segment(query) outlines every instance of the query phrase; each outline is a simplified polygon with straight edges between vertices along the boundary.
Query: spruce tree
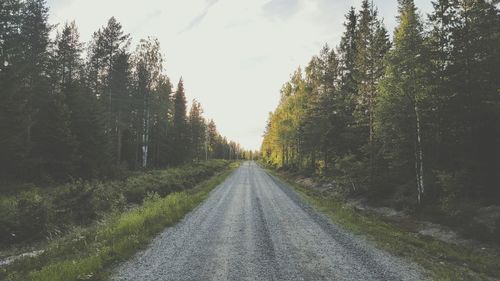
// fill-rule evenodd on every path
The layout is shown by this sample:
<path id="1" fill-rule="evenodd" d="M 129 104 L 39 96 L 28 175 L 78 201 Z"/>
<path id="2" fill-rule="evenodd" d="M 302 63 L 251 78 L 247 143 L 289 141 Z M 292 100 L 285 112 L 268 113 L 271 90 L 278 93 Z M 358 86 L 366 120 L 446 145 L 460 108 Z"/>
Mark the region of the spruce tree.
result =
<path id="1" fill-rule="evenodd" d="M 104 123 L 102 119 L 104 112 L 101 105 L 98 104 L 97 97 L 92 94 L 86 84 L 84 69 L 84 63 L 81 57 L 83 50 L 83 45 L 79 40 L 79 34 L 74 22 L 64 25 L 61 32 L 56 38 L 54 55 L 53 60 L 54 69 L 52 72 L 55 77 L 53 87 L 56 92 L 61 94 L 66 101 L 70 116 L 70 129 L 73 136 L 75 137 L 77 145 L 77 156 L 74 165 L 76 169 L 74 175 L 85 178 L 91 178 L 100 177 L 110 173 L 109 167 L 111 155 L 109 149 L 109 143 L 105 135 Z"/>
<path id="2" fill-rule="evenodd" d="M 196 160 L 200 160 L 205 159 L 206 139 L 207 134 L 205 120 L 203 117 L 203 110 L 200 103 L 195 100 L 193 100 L 190 111 L 188 121 L 190 129 L 190 147 L 191 157 Z"/>
<path id="3" fill-rule="evenodd" d="M 125 111 L 128 103 L 130 79 L 130 71 L 128 47 L 130 43 L 130 36 L 124 32 L 120 23 L 112 16 L 108 21 L 106 25 L 94 33 L 89 49 L 89 67 L 88 71 L 89 79 L 94 89 L 94 94 L 98 96 L 105 109 L 106 114 L 105 116 L 106 132 L 110 141 L 113 145 L 113 154 L 117 164 L 121 163 L 122 141 L 122 134 L 126 116 Z"/>
<path id="4" fill-rule="evenodd" d="M 49 33 L 51 29 L 48 23 L 48 9 L 44 0 L 30 0 L 25 3 L 22 13 L 21 35 L 23 39 L 26 63 L 30 63 L 31 67 L 25 73 L 29 102 L 27 106 L 32 112 L 31 117 L 34 121 L 29 133 L 29 137 L 33 143 L 33 147 L 31 151 L 31 157 L 34 165 L 38 166 L 41 176 L 46 176 L 60 178 L 65 178 L 74 171 L 74 165 L 76 154 L 76 141 L 70 129 L 70 117 L 64 94 L 53 89 L 47 74 L 52 72 L 49 67 L 50 59 L 49 47 L 51 43 L 49 39 Z"/>
<path id="5" fill-rule="evenodd" d="M 498 179 L 500 131 L 498 124 L 500 117 L 499 111 L 500 99 L 498 91 L 500 84 L 498 77 L 500 77 L 500 52 L 498 47 L 500 43 L 500 13 L 497 5 L 485 0 L 476 1 L 452 1 L 454 6 L 455 14 L 450 25 L 452 45 L 450 52 L 450 62 L 446 71 L 451 96 L 448 102 L 449 114 L 446 118 L 448 127 L 454 128 L 447 139 L 455 138 L 455 145 L 449 153 L 455 156 L 451 167 L 462 167 L 463 170 L 458 172 L 464 180 L 464 185 L 468 187 L 464 196 L 490 198 L 500 198 L 500 190 L 494 188 Z"/>
<path id="6" fill-rule="evenodd" d="M 172 113 L 172 103 L 171 99 L 172 89 L 172 85 L 169 78 L 163 75 L 162 75 L 156 88 L 155 87 L 152 108 L 152 124 L 151 143 L 152 153 L 150 154 L 152 159 L 151 162 L 157 167 L 164 167 L 169 163 L 170 159 L 169 138 L 171 125 L 170 120 Z"/>
<path id="7" fill-rule="evenodd" d="M 378 92 L 378 84 L 384 70 L 383 65 L 383 59 L 390 46 L 387 32 L 378 18 L 377 11 L 367 0 L 362 1 L 362 8 L 360 12 L 356 36 L 356 58 L 355 79 L 357 84 L 356 107 L 354 114 L 356 118 L 357 126 L 361 129 L 358 133 L 358 136 L 367 140 L 367 144 L 364 149 L 368 156 L 369 169 L 370 173 L 369 178 L 369 184 L 373 186 L 374 168 L 374 156 L 375 152 L 374 143 L 375 138 L 374 131 L 375 109 Z"/>
<path id="8" fill-rule="evenodd" d="M 424 127 L 427 123 L 426 116 L 428 109 L 422 106 L 428 98 L 428 82 L 427 78 L 428 66 L 427 55 L 423 35 L 423 27 L 413 0 L 400 0 L 398 7 L 399 13 L 397 26 L 394 33 L 394 48 L 388 53 L 386 61 L 386 73 L 381 82 L 377 121 L 378 133 L 384 146 L 393 148 L 385 154 L 399 179 L 405 181 L 409 178 L 414 178 L 416 184 L 417 202 L 421 203 L 425 194 L 424 155 Z"/>
<path id="9" fill-rule="evenodd" d="M 211 119 L 208 123 L 207 126 L 208 136 L 209 154 L 209 158 L 211 159 L 216 157 L 217 141 L 218 143 L 219 135 L 214 120 Z"/>
<path id="10" fill-rule="evenodd" d="M 174 107 L 172 140 L 173 152 L 173 160 L 172 158 L 174 164 L 179 164 L 183 163 L 188 159 L 189 131 L 187 118 L 186 99 L 184 91 L 184 86 L 182 76 L 178 83 L 176 91 L 173 98 Z"/>
<path id="11" fill-rule="evenodd" d="M 30 131 L 33 121 L 31 117 L 33 111 L 27 106 L 31 104 L 28 98 L 28 93 L 24 86 L 23 70 L 27 67 L 28 63 L 25 61 L 23 48 L 19 48 L 23 42 L 20 31 L 22 22 L 21 5 L 19 0 L 0 1 L 0 101 L 0 156 L 0 177 L 5 177 L 16 178 L 26 166 L 31 146 Z"/>

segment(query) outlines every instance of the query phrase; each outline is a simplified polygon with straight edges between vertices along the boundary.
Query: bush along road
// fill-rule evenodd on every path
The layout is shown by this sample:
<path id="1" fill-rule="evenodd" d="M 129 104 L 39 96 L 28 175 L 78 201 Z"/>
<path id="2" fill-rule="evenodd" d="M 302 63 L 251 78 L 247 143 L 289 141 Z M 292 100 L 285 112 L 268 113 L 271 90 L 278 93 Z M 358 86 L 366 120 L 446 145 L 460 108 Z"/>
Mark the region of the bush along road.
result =
<path id="1" fill-rule="evenodd" d="M 139 191 L 132 193 L 144 199 L 143 203 L 124 212 L 111 214 L 102 220 L 87 227 L 78 227 L 68 235 L 55 239 L 48 244 L 40 255 L 20 258 L 9 265 L 0 269 L 0 280 L 17 281 L 29 280 L 38 281 L 109 280 L 108 269 L 118 262 L 127 260 L 137 251 L 149 243 L 151 239 L 166 227 L 175 223 L 200 203 L 209 195 L 210 191 L 220 184 L 239 164 L 238 162 L 216 161 L 208 163 L 191 165 L 184 167 L 152 172 L 136 177 L 127 180 L 123 190 L 132 191 L 131 186 L 141 187 Z M 179 190 L 166 189 L 172 185 L 179 186 Z"/>

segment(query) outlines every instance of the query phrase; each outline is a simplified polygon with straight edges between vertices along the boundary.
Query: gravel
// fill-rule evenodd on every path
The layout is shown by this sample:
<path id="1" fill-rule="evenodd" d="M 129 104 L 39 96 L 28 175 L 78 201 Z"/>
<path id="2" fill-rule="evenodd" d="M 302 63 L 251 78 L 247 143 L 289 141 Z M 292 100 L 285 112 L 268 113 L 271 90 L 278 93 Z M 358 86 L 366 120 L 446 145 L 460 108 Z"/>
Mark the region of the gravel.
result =
<path id="1" fill-rule="evenodd" d="M 267 173 L 252 162 L 246 162 L 223 183 L 212 192 L 205 202 L 188 215 L 179 223 L 167 229 L 154 240 L 147 249 L 139 253 L 135 257 L 119 266 L 114 273 L 112 280 L 314 280 L 426 280 L 423 271 L 413 264 L 391 255 L 379 249 L 362 237 L 347 232 L 324 216 L 316 212 L 285 184 Z"/>

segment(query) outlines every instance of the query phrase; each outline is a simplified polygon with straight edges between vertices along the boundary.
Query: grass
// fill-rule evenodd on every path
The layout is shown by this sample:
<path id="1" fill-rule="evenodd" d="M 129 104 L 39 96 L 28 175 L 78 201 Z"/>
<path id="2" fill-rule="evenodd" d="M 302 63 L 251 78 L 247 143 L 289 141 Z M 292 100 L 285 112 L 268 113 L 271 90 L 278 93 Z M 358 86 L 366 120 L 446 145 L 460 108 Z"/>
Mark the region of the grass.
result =
<path id="1" fill-rule="evenodd" d="M 63 184 L 43 187 L 32 185 L 19 185 L 19 191 L 6 194 L 0 193 L 0 256 L 14 255 L 25 249 L 27 252 L 32 247 L 68 234 L 76 227 L 86 227 L 104 219 L 112 213 L 121 213 L 132 205 L 141 205 L 148 194 L 157 194 L 162 198 L 171 193 L 184 191 L 209 178 L 216 173 L 225 169 L 229 163 L 227 160 L 215 160 L 203 161 L 165 169 L 134 172 L 124 179 L 100 181 L 95 180 L 87 181 L 77 180 Z"/>
<path id="2" fill-rule="evenodd" d="M 109 280 L 109 267 L 119 262 L 126 260 L 139 250 L 144 247 L 164 228 L 177 222 L 204 200 L 208 196 L 209 192 L 222 182 L 239 164 L 234 162 L 225 171 L 213 177 L 192 189 L 173 193 L 163 198 L 155 194 L 148 197 L 142 206 L 109 218 L 102 224 L 89 229 L 82 229 L 65 238 L 53 242 L 43 254 L 37 257 L 19 260 L 0 272 L 0 279 L 4 278 L 10 281 L 19 280 L 48 281 Z"/>
<path id="3" fill-rule="evenodd" d="M 497 280 L 500 276 L 500 257 L 486 253 L 478 249 L 472 249 L 451 244 L 430 237 L 408 232 L 375 216 L 362 212 L 347 204 L 341 199 L 333 195 L 326 195 L 316 190 L 302 186 L 292 180 L 285 175 L 270 171 L 269 172 L 285 181 L 308 202 L 318 210 L 327 215 L 334 221 L 353 233 L 363 235 L 375 243 L 379 247 L 398 256 L 412 260 L 427 270 L 431 278 L 435 280 L 471 280 Z"/>

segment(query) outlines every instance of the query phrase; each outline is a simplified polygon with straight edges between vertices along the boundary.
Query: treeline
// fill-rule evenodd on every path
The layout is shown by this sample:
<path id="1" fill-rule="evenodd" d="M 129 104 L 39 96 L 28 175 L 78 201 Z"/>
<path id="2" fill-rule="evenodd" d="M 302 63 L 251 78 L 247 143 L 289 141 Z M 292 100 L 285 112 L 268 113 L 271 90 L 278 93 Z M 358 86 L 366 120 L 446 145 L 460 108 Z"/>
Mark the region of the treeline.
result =
<path id="1" fill-rule="evenodd" d="M 130 51 L 131 39 L 116 19 L 112 17 L 107 24 L 94 33 L 90 42 L 83 44 L 79 39 L 79 33 L 74 22 L 64 24 L 61 28 L 48 24 L 49 11 L 45 0 L 1 0 L 0 8 L 0 179 L 13 180 L 65 180 L 69 178 L 90 178 L 109 177 L 121 170 L 178 165 L 195 159 L 218 158 L 230 159 L 239 157 L 243 152 L 237 143 L 229 141 L 218 133 L 214 122 L 205 120 L 201 105 L 194 100 L 188 115 L 182 77 L 178 83 L 174 93 L 172 83 L 163 71 L 163 57 L 158 40 L 150 38 L 140 40 L 134 50 Z M 57 37 L 53 40 L 50 34 L 57 29 Z"/>
<path id="2" fill-rule="evenodd" d="M 346 15 L 345 30 L 338 46 L 332 50 L 326 45 L 317 56 L 313 57 L 304 71 L 299 68 L 283 86 L 279 106 L 270 114 L 261 150 L 264 160 L 275 166 L 318 174 L 335 179 L 337 186 L 347 192 L 362 192 L 372 199 L 390 199 L 401 207 L 421 205 L 437 206 L 440 211 L 459 216 L 476 203 L 483 205 L 498 204 L 500 197 L 500 14 L 498 4 L 483 0 L 441 0 L 432 2 L 434 9 L 424 21 L 412 0 L 399 0 L 397 22 L 392 42 L 376 9 L 369 1 L 364 0 L 359 11 L 352 8 Z"/>

